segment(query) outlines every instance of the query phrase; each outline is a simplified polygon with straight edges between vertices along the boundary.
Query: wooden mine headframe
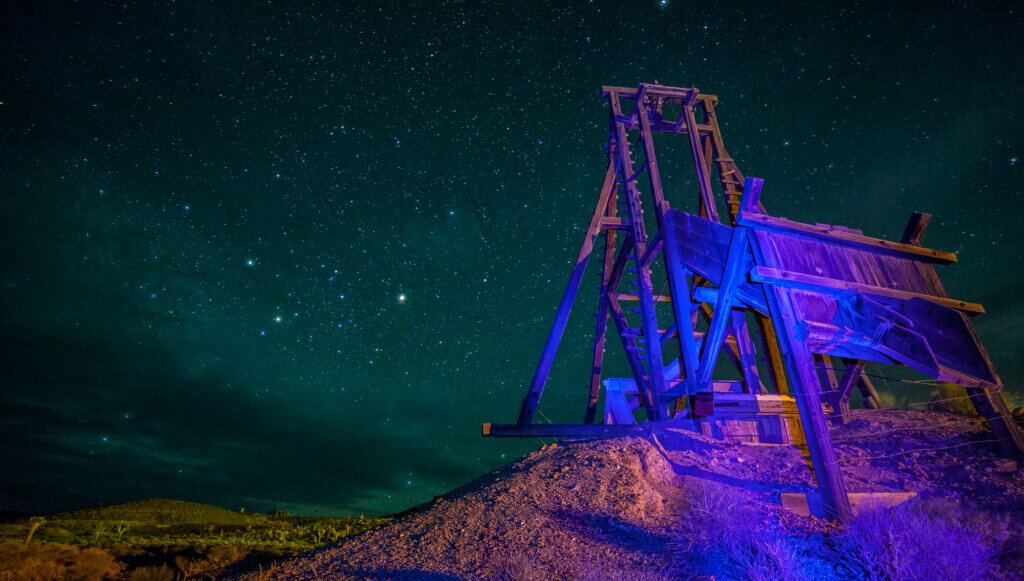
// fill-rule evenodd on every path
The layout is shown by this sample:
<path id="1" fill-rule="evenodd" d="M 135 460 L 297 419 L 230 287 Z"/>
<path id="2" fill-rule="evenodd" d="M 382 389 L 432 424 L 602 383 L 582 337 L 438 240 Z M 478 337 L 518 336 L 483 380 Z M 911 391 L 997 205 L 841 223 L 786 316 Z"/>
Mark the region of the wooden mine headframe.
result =
<path id="1" fill-rule="evenodd" d="M 739 369 L 743 391 L 755 394 L 769 391 L 758 375 L 757 352 L 747 320 L 759 326 L 760 350 L 766 361 L 772 392 L 793 395 L 823 502 L 834 514 L 848 515 L 850 508 L 822 404 L 826 403 L 841 422 L 849 421 L 848 399 L 857 386 L 868 405 L 877 406 L 870 381 L 863 372 L 865 361 L 905 364 L 934 378 L 963 384 L 979 413 L 987 419 L 1006 456 L 1024 458 L 1024 441 L 998 392 L 1002 386 L 967 317 L 984 312 L 981 306 L 949 298 L 933 265 L 955 263 L 955 255 L 920 246 L 930 215 L 913 214 L 899 243 L 865 236 L 859 230 L 824 224 L 804 224 L 768 215 L 760 202 L 762 179 L 745 178 L 725 149 L 715 111 L 717 98 L 694 89 L 642 84 L 637 88 L 602 87 L 610 107 L 608 163 L 598 202 L 538 364 L 515 424 L 483 424 L 487 436 L 584 436 L 639 431 L 633 412 L 641 408 L 646 421 L 662 421 L 702 413 L 694 404 L 715 390 L 712 374 L 720 352 L 725 351 Z M 589 395 L 581 424 L 532 424 L 533 419 L 589 260 L 602 233 L 604 238 Z M 699 194 L 698 215 L 672 209 L 665 197 L 654 145 L 655 132 L 688 137 Z M 605 387 L 604 424 L 596 422 L 609 320 L 622 345 L 632 376 L 629 384 L 630 406 L 623 391 Z M 660 256 L 669 294 L 655 293 L 650 269 Z M 675 338 L 680 358 L 666 367 L 662 346 Z M 671 303 L 671 324 L 661 327 L 655 304 Z M 632 326 L 623 308 L 624 303 L 638 304 L 639 325 Z M 648 235 L 644 209 L 653 210 L 655 233 Z M 715 190 L 723 194 L 727 216 L 718 216 Z M 651 201 L 645 205 L 638 180 L 645 180 Z M 706 332 L 694 332 L 699 316 L 708 321 Z M 841 379 L 834 374 L 835 359 L 845 363 Z M 626 277 L 635 288 L 628 292 L 619 289 Z"/>

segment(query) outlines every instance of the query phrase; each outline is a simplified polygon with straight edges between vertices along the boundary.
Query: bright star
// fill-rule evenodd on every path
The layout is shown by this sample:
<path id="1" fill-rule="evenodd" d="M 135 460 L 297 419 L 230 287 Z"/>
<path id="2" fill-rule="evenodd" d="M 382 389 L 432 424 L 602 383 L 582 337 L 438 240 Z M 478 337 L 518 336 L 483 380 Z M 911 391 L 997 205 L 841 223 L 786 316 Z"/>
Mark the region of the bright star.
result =
<path id="1" fill-rule="evenodd" d="M 255 262 L 255 260 L 253 259 L 247 259 L 246 262 L 247 266 L 254 266 Z"/>
<path id="2" fill-rule="evenodd" d="M 404 294 L 399 294 L 398 296 L 398 300 L 400 303 L 404 303 L 406 300 L 406 295 Z"/>
<path id="3" fill-rule="evenodd" d="M 282 320 L 282 318 L 279 314 L 277 317 L 276 315 L 274 319 L 275 321 L 276 322 L 281 322 Z"/>

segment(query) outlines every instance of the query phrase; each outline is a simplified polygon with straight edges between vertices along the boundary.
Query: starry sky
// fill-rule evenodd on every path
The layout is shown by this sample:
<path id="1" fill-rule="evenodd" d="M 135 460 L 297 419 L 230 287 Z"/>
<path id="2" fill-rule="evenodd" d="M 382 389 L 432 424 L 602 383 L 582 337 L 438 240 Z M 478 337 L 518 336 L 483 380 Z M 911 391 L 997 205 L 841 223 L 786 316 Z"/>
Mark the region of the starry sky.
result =
<path id="1" fill-rule="evenodd" d="M 177 498 L 251 510 L 284 509 L 299 514 L 388 514 L 429 499 L 515 458 L 541 442 L 480 438 L 481 421 L 514 422 L 587 224 L 604 174 L 607 112 L 599 87 L 658 81 L 715 94 L 726 146 L 746 175 L 766 178 L 763 201 L 775 216 L 859 227 L 869 235 L 898 238 L 911 211 L 934 213 L 924 245 L 958 253 L 961 263 L 940 269 L 952 296 L 987 306 L 976 327 L 1009 391 L 1024 388 L 1024 227 L 1020 226 L 1024 148 L 1024 28 L 1015 3 L 798 3 L 600 2 L 345 2 L 333 3 L 188 1 L 52 2 L 6 2 L 0 12 L 0 488 L 0 509 L 45 512 L 152 497 Z M 589 366 L 586 335 L 596 300 L 587 292 L 575 309 L 537 421 L 580 421 Z M 692 211 L 697 199 L 684 140 L 658 153 L 673 206 Z"/>

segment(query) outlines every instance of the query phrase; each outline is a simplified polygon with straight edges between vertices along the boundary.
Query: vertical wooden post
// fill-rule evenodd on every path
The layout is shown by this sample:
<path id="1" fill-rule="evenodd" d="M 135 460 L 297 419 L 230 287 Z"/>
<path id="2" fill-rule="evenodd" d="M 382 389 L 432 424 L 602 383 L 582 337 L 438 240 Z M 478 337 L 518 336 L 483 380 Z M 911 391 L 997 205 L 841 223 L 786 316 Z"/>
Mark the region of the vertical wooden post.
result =
<path id="1" fill-rule="evenodd" d="M 720 221 L 710 183 L 709 177 L 703 157 L 703 151 L 696 122 L 694 118 L 693 106 L 694 100 L 683 104 L 682 110 L 690 142 L 703 205 L 707 213 L 707 219 L 716 222 Z M 692 97 L 696 99 L 696 92 Z"/>
<path id="2" fill-rule="evenodd" d="M 849 399 L 852 393 L 853 387 L 859 383 L 866 362 L 863 360 L 859 360 L 847 364 L 838 387 L 839 395 L 838 399 L 839 411 L 843 424 L 848 424 L 851 420 L 851 414 L 849 404 Z"/>
<path id="3" fill-rule="evenodd" d="M 742 377 L 749 393 L 758 394 L 764 392 L 759 377 L 755 350 L 749 335 L 747 321 L 745 313 L 741 311 L 730 312 L 732 333 L 735 339 L 739 364 Z"/>
<path id="4" fill-rule="evenodd" d="M 839 384 L 832 364 L 832 360 L 830 356 L 826 354 L 815 354 L 815 363 L 818 370 L 819 381 L 823 391 L 823 395 L 822 399 L 827 402 L 832 409 L 832 416 L 828 419 L 837 424 L 842 423 L 841 407 L 839 401 Z"/>
<path id="5" fill-rule="evenodd" d="M 777 334 L 770 317 L 755 313 L 755 320 L 759 329 L 761 341 L 767 358 L 766 362 L 769 370 L 769 375 L 776 393 L 785 395 L 789 393 L 784 364 L 778 343 Z"/>
<path id="6" fill-rule="evenodd" d="M 646 252 L 647 238 L 640 194 L 634 180 L 635 176 L 618 93 L 610 92 L 609 97 L 611 112 L 611 126 L 616 145 L 614 162 L 620 181 L 624 186 L 633 244 L 633 260 L 636 267 L 636 279 L 647 367 L 648 382 L 641 394 L 648 419 L 656 421 L 666 418 L 667 410 L 660 401 L 660 396 L 665 390 L 662 351 L 649 268 L 640 261 Z M 642 107 L 646 85 L 641 85 L 636 97 L 636 109 L 646 115 L 646 110 Z"/>
<path id="7" fill-rule="evenodd" d="M 598 401 L 601 387 L 602 372 L 607 334 L 607 324 L 609 309 L 608 289 L 615 262 L 616 238 L 616 231 L 610 229 L 605 231 L 605 240 L 604 259 L 601 272 L 601 283 L 599 288 L 598 309 L 596 316 L 595 327 L 594 351 L 587 407 L 584 416 L 584 424 L 591 424 L 595 421 Z M 617 189 L 613 187 L 607 206 L 606 213 L 607 217 L 615 217 L 617 213 Z"/>

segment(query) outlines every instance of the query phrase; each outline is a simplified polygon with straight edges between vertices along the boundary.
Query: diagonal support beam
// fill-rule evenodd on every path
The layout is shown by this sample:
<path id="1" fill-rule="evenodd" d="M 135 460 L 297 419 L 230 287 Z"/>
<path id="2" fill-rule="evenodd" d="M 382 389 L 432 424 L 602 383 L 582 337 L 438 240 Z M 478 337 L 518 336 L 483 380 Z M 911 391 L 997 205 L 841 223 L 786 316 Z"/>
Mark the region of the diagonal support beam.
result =
<path id="1" fill-rule="evenodd" d="M 718 295 L 710 327 L 705 339 L 697 376 L 696 387 L 698 391 L 707 390 L 725 335 L 726 327 L 730 320 L 729 314 L 737 287 L 744 274 L 744 265 L 749 265 L 747 250 L 748 229 L 739 227 L 734 229 Z M 761 180 L 756 180 L 754 187 L 760 187 Z"/>
<path id="2" fill-rule="evenodd" d="M 531 423 L 541 397 L 570 314 L 576 296 L 595 242 L 600 232 L 601 219 L 605 216 L 608 203 L 615 185 L 615 166 L 610 163 L 608 167 L 597 205 L 587 231 L 579 254 L 560 304 L 526 397 L 523 400 L 517 424 L 524 425 Z"/>
<path id="3" fill-rule="evenodd" d="M 780 349 L 790 374 L 792 394 L 796 401 L 816 481 L 824 506 L 834 516 L 844 520 L 853 514 L 821 402 L 821 390 L 815 367 L 813 356 L 806 343 L 795 336 L 795 329 L 800 320 L 796 315 L 787 289 L 766 285 L 765 292 L 772 321 L 776 324 Z M 740 203 L 741 207 L 752 205 L 752 200 L 758 199 L 763 181 L 747 177 Z M 750 238 L 750 245 L 757 264 L 765 264 L 766 258 L 756 234 Z"/>

